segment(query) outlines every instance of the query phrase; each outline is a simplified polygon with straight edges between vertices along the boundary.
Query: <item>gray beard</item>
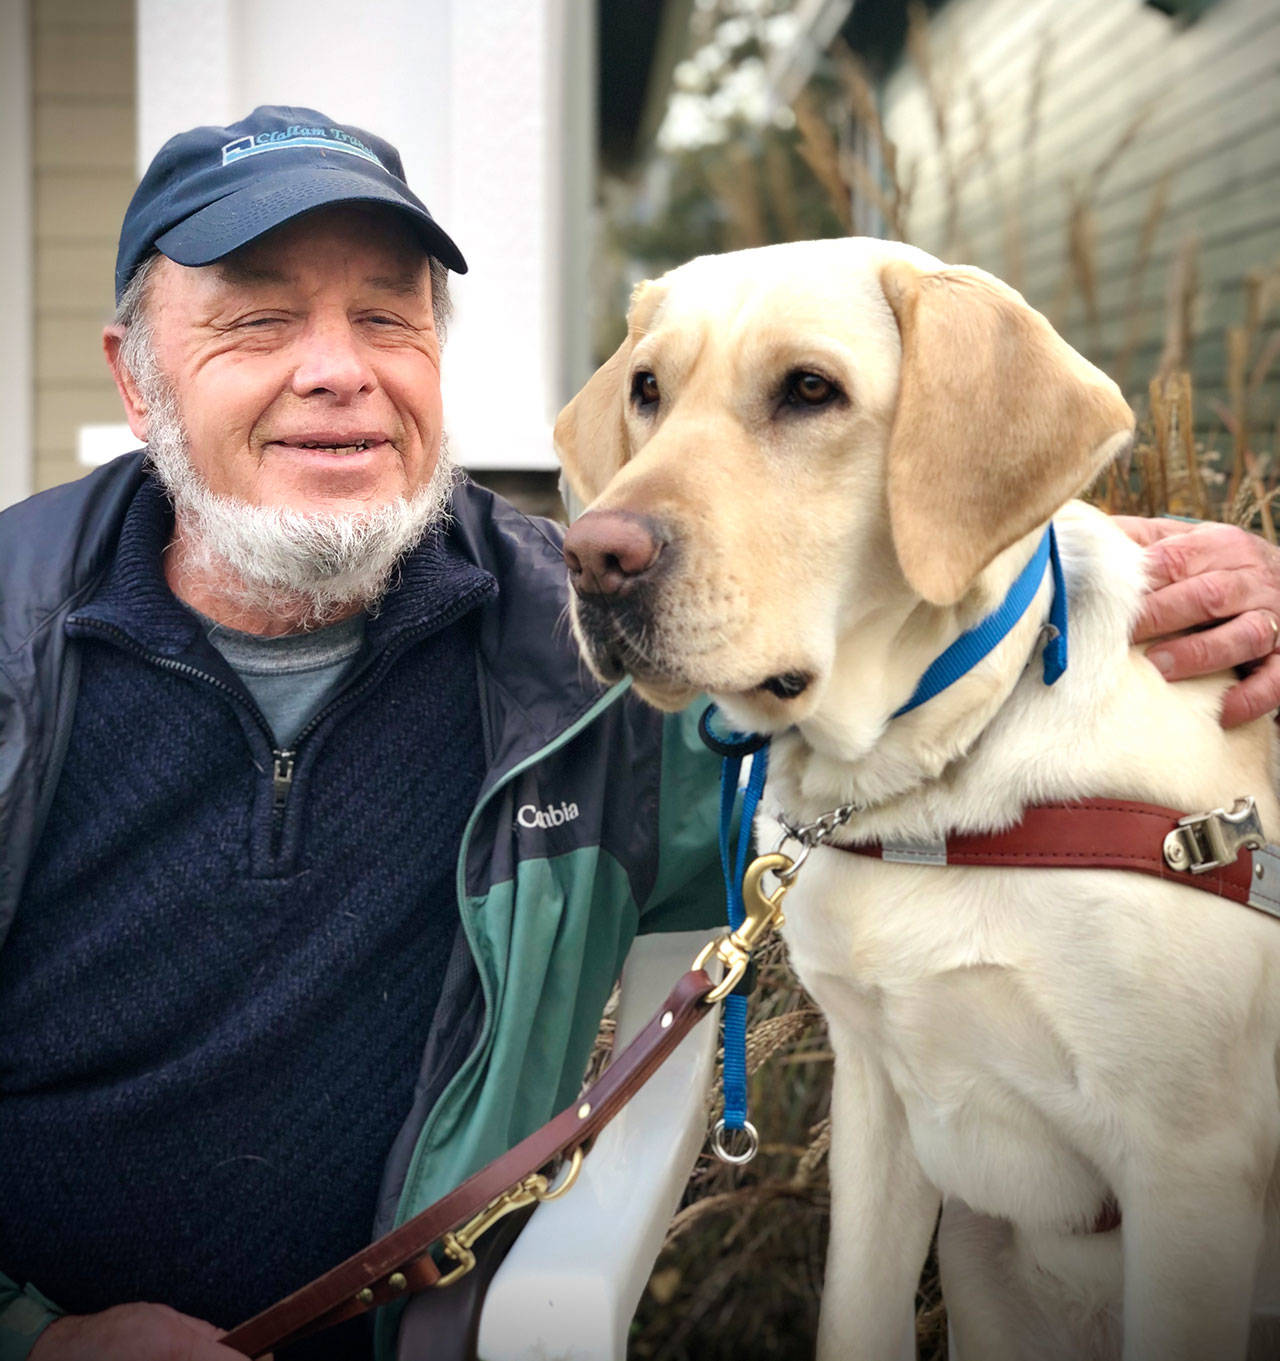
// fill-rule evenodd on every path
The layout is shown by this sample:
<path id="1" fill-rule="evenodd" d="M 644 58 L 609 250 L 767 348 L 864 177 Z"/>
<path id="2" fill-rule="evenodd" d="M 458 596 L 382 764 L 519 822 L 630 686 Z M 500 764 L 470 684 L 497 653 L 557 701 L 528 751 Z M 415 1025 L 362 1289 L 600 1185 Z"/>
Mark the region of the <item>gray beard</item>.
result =
<path id="1" fill-rule="evenodd" d="M 151 464 L 174 505 L 177 540 L 184 572 L 218 583 L 218 591 L 231 605 L 288 620 L 293 628 L 317 627 L 359 609 L 374 609 L 390 586 L 397 564 L 432 529 L 447 523 L 452 490 L 457 478 L 443 438 L 437 465 L 428 484 L 408 498 L 401 497 L 370 511 L 334 514 L 258 506 L 211 491 L 191 461 L 187 436 L 172 389 L 157 371 L 137 377 L 148 407 L 148 450 Z"/>

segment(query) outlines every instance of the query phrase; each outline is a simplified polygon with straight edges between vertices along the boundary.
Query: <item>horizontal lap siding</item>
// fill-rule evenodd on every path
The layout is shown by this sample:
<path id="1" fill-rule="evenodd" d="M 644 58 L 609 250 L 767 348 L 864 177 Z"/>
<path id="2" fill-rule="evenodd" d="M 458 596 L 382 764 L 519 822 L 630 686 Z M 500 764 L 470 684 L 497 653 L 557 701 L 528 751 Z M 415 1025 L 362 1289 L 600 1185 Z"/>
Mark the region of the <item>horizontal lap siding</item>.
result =
<path id="1" fill-rule="evenodd" d="M 33 103 L 35 274 L 35 486 L 39 490 L 84 474 L 75 459 L 76 432 L 80 424 L 122 421 L 121 406 L 101 354 L 100 331 L 112 312 L 114 256 L 120 222 L 135 183 L 135 25 L 133 0 L 31 0 Z"/>
<path id="2" fill-rule="evenodd" d="M 941 82 L 948 85 L 948 151 L 941 153 L 926 92 L 917 67 L 905 60 L 884 85 L 883 117 L 905 175 L 918 174 L 909 227 L 913 242 L 948 259 L 978 264 L 1016 284 L 1088 356 L 1110 369 L 1127 349 L 1129 394 L 1139 403 L 1162 351 L 1170 269 L 1187 239 L 1196 240 L 1199 286 L 1192 354 L 1202 423 L 1211 419 L 1213 401 L 1226 399 L 1225 328 L 1243 322 L 1246 283 L 1252 273 L 1280 264 L 1280 7 L 1271 0 L 1222 0 L 1186 28 L 1139 0 L 954 0 L 939 11 L 930 26 L 931 60 Z M 1097 173 L 1096 190 L 1089 198 L 1096 311 L 1092 317 L 1067 268 L 1071 185 L 1081 186 Z M 1254 416 L 1266 427 L 1276 422 L 1280 373 L 1273 373 Z M 1165 202 L 1144 270 L 1138 268 L 1139 242 L 1159 194 Z M 1037 134 L 1028 141 L 1030 91 L 1041 52 L 1045 52 Z M 1132 138 L 1109 166 L 1100 170 L 1128 131 Z M 956 191 L 949 204 L 946 166 L 952 165 Z"/>

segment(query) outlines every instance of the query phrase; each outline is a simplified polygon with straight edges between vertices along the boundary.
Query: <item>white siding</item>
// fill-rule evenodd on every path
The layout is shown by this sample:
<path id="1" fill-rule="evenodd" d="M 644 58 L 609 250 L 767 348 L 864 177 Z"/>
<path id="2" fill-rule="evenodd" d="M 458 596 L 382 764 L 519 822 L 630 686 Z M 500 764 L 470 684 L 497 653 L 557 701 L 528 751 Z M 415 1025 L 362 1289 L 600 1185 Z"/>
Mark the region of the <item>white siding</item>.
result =
<path id="1" fill-rule="evenodd" d="M 1201 418 L 1225 395 L 1225 328 L 1244 321 L 1244 292 L 1249 272 L 1280 263 L 1280 9 L 1272 0 L 1222 0 L 1185 28 L 1138 0 L 953 0 L 936 15 L 930 30 L 935 69 L 951 88 L 946 156 L 941 153 L 925 88 L 915 65 L 904 61 L 885 85 L 883 118 L 906 166 L 915 163 L 919 177 L 910 227 L 913 241 L 945 258 L 979 264 L 1007 278 L 1050 315 L 1072 342 L 1106 368 L 1130 345 L 1128 387 L 1140 394 L 1160 358 L 1169 270 L 1184 240 L 1197 240 L 1200 293 L 1192 358 Z M 1117 152 L 1090 197 L 1095 310 L 1091 313 L 1068 268 L 1070 185 L 1083 186 Z M 1143 230 L 1162 183 L 1167 196 L 1143 272 L 1137 268 Z M 1041 53 L 1044 61 L 1037 135 L 1028 142 L 1030 96 Z M 1274 373 L 1269 420 L 1275 420 Z M 947 193 L 949 161 L 955 192 Z"/>
<path id="2" fill-rule="evenodd" d="M 32 128 L 34 155 L 35 297 L 35 489 L 41 489 L 84 474 L 75 457 L 77 427 L 83 424 L 121 421 L 121 407 L 100 350 L 100 334 L 113 309 L 113 270 L 119 225 L 134 185 L 134 13 L 132 0 L 31 0 Z"/>

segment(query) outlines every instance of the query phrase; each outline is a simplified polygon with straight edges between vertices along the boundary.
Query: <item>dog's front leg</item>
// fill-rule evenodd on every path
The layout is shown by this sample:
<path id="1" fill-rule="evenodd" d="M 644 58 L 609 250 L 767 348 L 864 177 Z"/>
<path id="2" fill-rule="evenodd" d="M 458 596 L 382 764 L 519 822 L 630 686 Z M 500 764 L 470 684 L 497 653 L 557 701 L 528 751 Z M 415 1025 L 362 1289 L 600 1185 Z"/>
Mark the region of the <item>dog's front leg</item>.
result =
<path id="1" fill-rule="evenodd" d="M 1250 1325 L 1251 1301 L 1264 1228 L 1261 1196 L 1244 1175 L 1229 1176 L 1214 1167 L 1214 1149 L 1206 1149 L 1197 1164 L 1189 1167 L 1184 1155 L 1175 1166 L 1165 1160 L 1157 1175 L 1121 1189 L 1124 1272 L 1124 1361 L 1236 1361 L 1246 1355 Z"/>
<path id="2" fill-rule="evenodd" d="M 817 1351 L 819 1361 L 909 1361 L 916 1356 L 914 1309 L 916 1289 L 938 1211 L 940 1197 L 919 1166 L 911 1144 L 904 1110 L 881 1065 L 858 1048 L 837 1046 L 832 1102 L 832 1141 L 830 1155 L 831 1223 Z"/>

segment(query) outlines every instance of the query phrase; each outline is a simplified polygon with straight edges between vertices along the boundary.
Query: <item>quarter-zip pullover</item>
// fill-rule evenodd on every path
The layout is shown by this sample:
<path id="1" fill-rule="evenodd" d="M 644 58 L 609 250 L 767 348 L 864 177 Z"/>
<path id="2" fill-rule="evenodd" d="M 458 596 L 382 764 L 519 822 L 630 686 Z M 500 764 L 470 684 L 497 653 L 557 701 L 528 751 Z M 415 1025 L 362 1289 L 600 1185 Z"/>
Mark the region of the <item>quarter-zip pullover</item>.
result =
<path id="1" fill-rule="evenodd" d="M 160 1299 L 228 1327 L 362 1246 L 370 1237 L 384 1161 L 407 1112 L 458 921 L 453 878 L 457 845 L 486 768 L 477 692 L 473 609 L 496 594 L 495 580 L 436 533 L 406 560 L 344 685 L 282 752 L 244 685 L 165 584 L 160 563 L 171 524 L 163 495 L 143 481 L 123 525 L 117 558 L 97 592 L 66 624 L 82 651 L 79 697 L 61 777 L 0 967 L 0 1260 L 77 1312 L 129 1299 Z M 317 1343 L 322 1356 L 368 1355 L 368 1340 L 353 1328 L 348 1348 L 333 1334 Z M 174 1262 L 183 1262 L 184 1287 L 174 1292 Z"/>
<path id="2" fill-rule="evenodd" d="M 576 1095 L 604 1003 L 636 931 L 706 927 L 723 918 L 717 847 L 719 763 L 696 736 L 700 704 L 679 714 L 659 715 L 618 685 L 601 691 L 582 665 L 564 621 L 567 588 L 558 526 L 534 519 L 464 479 L 454 489 L 448 543 L 501 587 L 472 613 L 487 768 L 457 849 L 454 884 L 460 922 L 405 1121 L 385 1163 L 376 1232 L 404 1221 L 542 1123 Z M 0 943 L 24 900 L 76 721 L 82 654 L 102 643 L 67 636 L 66 621 L 99 592 L 117 557 L 123 521 L 148 473 L 142 450 L 0 513 Z M 52 1284 L 0 1258 L 0 1361 L 21 1361 L 62 1302 Z M 181 951 L 186 943 L 142 932 L 108 900 L 116 914 L 94 942 L 95 950 Z M 50 1055 L 81 1045 L 80 1017 L 49 989 L 41 1035 Z M 349 802 L 388 777 L 380 746 L 350 770 Z M 97 1225 L 66 1225 L 67 1253 L 54 1275 L 63 1279 L 66 1259 L 95 1261 Z M 359 1100 L 382 1102 L 386 1076 L 371 1056 L 357 1056 Z M 378 1361 L 394 1358 L 400 1309 L 388 1305 L 376 1319 Z M 83 1135 L 66 1145 L 48 1143 L 41 1185 L 78 1154 Z M 114 750 L 148 745 L 155 716 L 144 712 L 138 732 L 116 728 Z M 415 823 L 406 853 L 436 863 L 425 828 Z M 186 1289 L 189 1262 L 175 1258 L 163 1299 Z M 256 1242 L 235 1252 L 239 1280 L 257 1271 Z M 114 1161 L 118 1177 L 149 1175 L 123 1150 Z M 68 949 L 79 949 L 87 924 L 68 914 Z M 195 1108 L 187 1146 L 198 1150 L 201 1107 Z M 216 1220 L 222 1206 L 208 1201 L 202 1222 Z M 576 809 L 557 823 L 548 809 Z M 131 933 L 117 946 L 114 931 Z"/>

